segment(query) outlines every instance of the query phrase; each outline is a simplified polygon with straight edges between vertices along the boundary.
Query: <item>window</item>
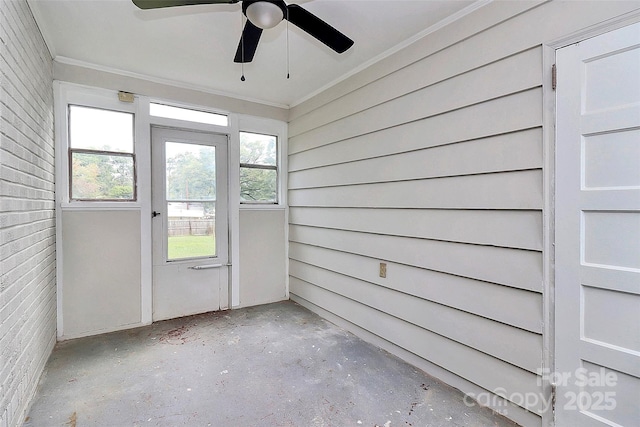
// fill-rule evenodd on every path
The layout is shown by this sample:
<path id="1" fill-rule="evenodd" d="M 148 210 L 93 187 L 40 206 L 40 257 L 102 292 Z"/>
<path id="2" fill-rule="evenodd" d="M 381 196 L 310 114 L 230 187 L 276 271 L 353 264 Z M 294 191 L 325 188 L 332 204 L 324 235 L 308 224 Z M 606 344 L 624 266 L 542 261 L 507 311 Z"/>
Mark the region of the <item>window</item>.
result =
<path id="1" fill-rule="evenodd" d="M 70 199 L 78 201 L 136 201 L 136 194 L 134 139 L 134 114 L 81 106 L 69 105 L 69 155 Z"/>
<path id="2" fill-rule="evenodd" d="M 213 113 L 178 107 L 155 103 L 150 103 L 150 114 L 153 116 L 201 123 L 222 126 L 228 126 L 228 118 L 226 115 Z"/>
<path id="3" fill-rule="evenodd" d="M 244 132 L 240 132 L 240 203 L 255 203 L 278 204 L 278 185 L 277 140 L 276 136 Z"/>

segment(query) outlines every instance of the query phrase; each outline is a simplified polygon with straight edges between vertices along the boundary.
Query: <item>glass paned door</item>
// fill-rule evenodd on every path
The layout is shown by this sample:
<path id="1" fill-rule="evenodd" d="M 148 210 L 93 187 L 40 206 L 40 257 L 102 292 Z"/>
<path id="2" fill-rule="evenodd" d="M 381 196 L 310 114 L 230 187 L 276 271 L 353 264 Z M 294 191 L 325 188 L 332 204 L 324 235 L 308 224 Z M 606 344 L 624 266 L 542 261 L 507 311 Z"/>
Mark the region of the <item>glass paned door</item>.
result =
<path id="1" fill-rule="evenodd" d="M 217 310 L 228 307 L 228 221 L 227 192 L 227 135 L 158 127 L 152 127 L 152 181 L 153 283 L 153 320 L 161 320 Z"/>

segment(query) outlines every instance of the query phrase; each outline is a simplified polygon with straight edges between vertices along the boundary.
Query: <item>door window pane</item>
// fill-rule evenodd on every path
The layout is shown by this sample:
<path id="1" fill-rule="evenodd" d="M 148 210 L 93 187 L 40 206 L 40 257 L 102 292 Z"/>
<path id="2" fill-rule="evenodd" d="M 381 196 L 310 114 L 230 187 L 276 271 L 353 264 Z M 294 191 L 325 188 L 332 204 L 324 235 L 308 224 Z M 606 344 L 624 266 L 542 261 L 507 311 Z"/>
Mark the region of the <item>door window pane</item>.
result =
<path id="1" fill-rule="evenodd" d="M 172 142 L 166 142 L 166 192 L 167 214 L 167 260 L 174 260 L 191 258 L 212 257 L 216 256 L 215 222 L 216 196 L 216 182 L 215 147 L 195 144 Z"/>
<path id="2" fill-rule="evenodd" d="M 205 257 L 214 257 L 216 253 L 215 230 L 215 202 L 186 203 L 182 202 L 167 202 L 168 220 L 168 260 L 172 260 Z"/>

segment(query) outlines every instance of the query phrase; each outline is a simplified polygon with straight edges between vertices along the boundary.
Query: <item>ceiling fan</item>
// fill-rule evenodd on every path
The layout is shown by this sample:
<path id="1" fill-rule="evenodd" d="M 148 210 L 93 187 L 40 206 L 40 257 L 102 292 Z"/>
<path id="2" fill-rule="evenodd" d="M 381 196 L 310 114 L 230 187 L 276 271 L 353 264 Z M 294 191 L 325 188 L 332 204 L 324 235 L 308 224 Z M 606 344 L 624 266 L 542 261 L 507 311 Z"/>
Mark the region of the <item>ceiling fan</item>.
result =
<path id="1" fill-rule="evenodd" d="M 342 33 L 313 14 L 296 4 L 287 4 L 282 0 L 132 0 L 135 5 L 141 9 L 152 9 L 168 7 L 209 4 L 230 4 L 242 1 L 242 12 L 247 18 L 233 62 L 242 63 L 252 62 L 263 30 L 274 27 L 283 20 L 287 20 L 338 53 L 343 53 L 351 47 L 354 42 Z"/>

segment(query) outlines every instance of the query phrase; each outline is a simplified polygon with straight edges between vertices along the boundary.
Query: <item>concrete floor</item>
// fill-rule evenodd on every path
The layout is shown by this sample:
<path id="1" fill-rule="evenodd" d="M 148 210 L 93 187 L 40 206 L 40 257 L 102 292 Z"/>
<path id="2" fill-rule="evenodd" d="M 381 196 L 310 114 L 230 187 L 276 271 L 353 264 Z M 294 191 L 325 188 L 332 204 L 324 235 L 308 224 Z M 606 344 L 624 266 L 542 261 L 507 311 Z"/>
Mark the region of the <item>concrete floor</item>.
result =
<path id="1" fill-rule="evenodd" d="M 386 352 L 368 344 L 292 302 L 285 302 L 233 311 L 213 313 L 156 323 L 148 327 L 58 343 L 48 363 L 38 392 L 24 427 L 147 426 L 366 426 L 370 427 L 423 426 L 485 426 L 514 427 L 512 423 L 484 408 L 465 406 L 461 393 L 437 381 Z"/>

